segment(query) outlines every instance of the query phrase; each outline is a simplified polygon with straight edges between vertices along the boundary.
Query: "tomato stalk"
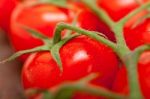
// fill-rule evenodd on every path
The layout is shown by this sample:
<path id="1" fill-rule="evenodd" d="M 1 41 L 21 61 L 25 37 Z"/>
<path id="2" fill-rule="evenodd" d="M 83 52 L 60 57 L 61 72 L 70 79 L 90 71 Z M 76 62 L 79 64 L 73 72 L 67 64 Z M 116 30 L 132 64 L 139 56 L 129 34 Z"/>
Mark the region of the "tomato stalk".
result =
<path id="1" fill-rule="evenodd" d="M 5 62 L 11 61 L 22 55 L 29 53 L 37 52 L 44 51 L 49 51 L 50 48 L 51 50 L 52 44 L 52 40 L 47 37 L 48 36 L 43 35 L 37 31 L 26 26 L 22 25 L 21 26 L 22 28 L 28 32 L 35 38 L 42 40 L 42 42 L 45 44 L 42 45 L 31 49 L 19 51 L 15 53 L 8 58 L 1 61 L 0 60 L 0 64 L 3 63 L 7 63 Z"/>
<path id="2" fill-rule="evenodd" d="M 101 87 L 97 87 L 93 85 L 92 85 L 88 83 L 98 75 L 95 74 L 92 74 L 88 75 L 88 76 L 77 81 L 72 83 L 68 82 L 69 83 L 65 83 L 51 89 L 50 92 L 51 93 L 53 93 L 53 98 L 51 99 L 70 99 L 71 95 L 76 91 L 81 91 L 82 93 L 82 91 L 87 93 L 91 93 L 97 96 L 102 96 L 113 99 L 125 99 L 126 97 L 122 95 L 120 95 L 116 93 L 110 91 Z M 54 92 L 53 90 L 54 88 Z M 44 99 L 46 99 L 45 97 Z"/>
<path id="3" fill-rule="evenodd" d="M 62 84 L 64 85 L 60 86 L 58 91 L 56 95 L 54 96 L 60 96 L 58 95 L 64 92 L 64 91 L 70 89 L 72 91 L 79 91 L 88 93 L 98 96 L 102 97 L 100 96 L 102 96 L 112 99 L 126 99 L 126 97 L 122 95 L 112 92 L 100 87 L 96 87 L 91 85 L 87 85 L 84 83 L 85 84 L 79 83 L 73 83 L 75 84 L 69 83 L 65 83 L 67 84 Z M 62 99 L 62 97 L 60 98 L 55 98 L 58 99 Z M 71 99 L 69 98 L 63 98 L 66 99 Z"/>
<path id="4" fill-rule="evenodd" d="M 147 50 L 150 50 L 150 45 L 144 45 L 142 46 L 141 46 L 137 48 L 132 52 L 127 55 L 124 60 L 125 65 L 127 66 L 128 76 L 129 81 L 130 93 L 130 99 L 132 99 L 136 97 L 136 99 L 143 99 L 143 97 L 137 94 L 140 94 L 141 93 L 139 83 L 138 81 L 137 83 L 138 79 L 138 70 L 137 72 L 138 68 L 137 67 L 139 58 L 142 53 L 143 52 Z M 139 90 L 139 91 L 137 90 L 138 88 Z M 136 96 L 138 95 L 138 97 Z"/>
<path id="5" fill-rule="evenodd" d="M 61 31 L 63 31 L 65 29 L 71 30 L 76 32 L 80 34 L 86 35 L 92 38 L 98 40 L 96 41 L 103 42 L 104 44 L 108 44 L 107 45 L 115 50 L 116 48 L 116 44 L 101 36 L 99 36 L 98 32 L 90 31 L 83 29 L 82 29 L 78 27 L 73 26 L 65 23 L 58 23 L 57 28 L 56 26 L 55 34 L 53 40 L 53 44 L 54 44 L 58 43 L 61 39 Z"/>
<path id="6" fill-rule="evenodd" d="M 44 44 L 44 46 L 42 46 L 32 49 L 19 52 L 14 55 L 8 59 L 2 62 L 4 62 L 9 61 L 23 54 L 38 51 L 49 51 L 51 50 L 55 60 L 57 61 L 58 65 L 61 65 L 61 63 L 58 52 L 59 52 L 60 47 L 70 39 L 73 37 L 70 37 L 62 40 L 61 36 L 61 32 L 65 29 L 71 30 L 76 32 L 80 34 L 86 35 L 100 42 L 105 44 L 113 49 L 118 55 L 122 61 L 126 66 L 128 74 L 129 84 L 130 91 L 129 98 L 130 99 L 142 99 L 143 97 L 141 92 L 139 83 L 138 79 L 137 64 L 138 59 L 140 55 L 143 51 L 148 50 L 150 49 L 150 47 L 149 45 L 145 45 L 138 48 L 133 51 L 130 50 L 127 45 L 124 38 L 123 31 L 123 27 L 128 20 L 133 16 L 139 12 L 145 9 L 150 7 L 150 3 L 147 3 L 143 5 L 139 8 L 130 13 L 126 16 L 117 22 L 114 22 L 103 9 L 97 6 L 95 0 L 82 0 L 87 6 L 93 10 L 93 12 L 109 26 L 114 33 L 116 38 L 116 43 L 113 42 L 109 40 L 104 37 L 99 35 L 97 32 L 85 30 L 74 26 L 63 23 L 59 23 L 56 28 L 55 33 L 55 35 L 53 39 L 53 42 L 46 37 L 42 35 L 36 31 L 33 31 L 29 29 L 25 28 L 24 29 L 30 32 L 35 37 L 42 40 Z M 60 87 L 58 91 L 60 93 L 69 88 L 73 89 L 74 90 L 79 90 L 87 92 L 100 96 L 105 96 L 107 97 L 116 99 L 117 98 L 125 98 L 124 96 L 108 91 L 104 89 L 99 88 L 92 86 L 85 86 L 85 83 L 77 83 L 75 84 L 65 84 Z M 41 0 L 39 1 L 46 2 L 51 1 L 51 3 L 55 3 L 54 0 Z M 57 49 L 56 53 L 53 52 L 53 49 L 57 48 L 55 49 Z"/>
<path id="7" fill-rule="evenodd" d="M 83 2 L 87 2 L 86 3 L 90 8 L 94 10 L 95 9 L 96 14 L 99 16 L 101 13 L 103 17 L 104 15 L 103 19 L 112 30 L 115 34 L 115 35 L 117 42 L 117 47 L 116 51 L 117 53 L 120 57 L 122 61 L 123 61 L 127 68 L 129 81 L 130 93 L 129 98 L 132 99 L 141 99 L 143 98 L 140 88 L 138 78 L 137 66 L 137 62 L 138 60 L 136 59 L 137 55 L 135 54 L 133 54 L 129 55 L 128 60 L 124 62 L 123 60 L 127 57 L 129 53 L 132 53 L 129 49 L 127 45 L 126 44 L 123 33 L 123 27 L 128 20 L 136 14 L 145 9 L 149 8 L 150 6 L 150 2 L 147 3 L 138 8 L 132 12 L 130 13 L 119 21 L 117 22 L 113 22 L 105 12 L 101 9 L 97 9 L 99 8 L 94 6 L 97 4 L 95 3 L 95 5 L 93 5 L 94 3 L 91 3 L 90 0 L 83 0 Z M 101 12 L 103 11 L 103 13 Z M 101 19 L 101 16 L 100 17 Z"/>
<path id="8" fill-rule="evenodd" d="M 123 33 L 123 27 L 128 20 L 136 14 L 141 11 L 145 9 L 150 7 L 150 2 L 147 3 L 143 5 L 139 8 L 130 13 L 119 21 L 118 22 L 114 22 L 107 14 L 106 12 L 97 6 L 95 1 L 88 0 L 84 0 L 81 2 L 83 2 L 89 7 L 97 14 L 100 19 L 104 19 L 103 20 L 111 29 L 114 33 L 116 38 L 116 44 L 100 36 L 93 32 L 82 29 L 75 27 L 62 23 L 58 24 L 57 29 L 56 27 L 55 35 L 53 41 L 54 44 L 61 40 L 60 34 L 62 30 L 67 29 L 72 30 L 80 34 L 83 34 L 91 37 L 107 45 L 113 49 L 118 55 L 122 61 L 126 66 L 128 74 L 129 84 L 130 91 L 129 98 L 130 99 L 142 99 L 143 97 L 143 96 L 141 92 L 139 83 L 138 79 L 137 64 L 138 59 L 140 54 L 137 55 L 137 53 L 139 53 L 138 49 L 132 52 L 127 45 L 125 41 L 125 39 Z M 146 46 L 143 46 L 139 49 L 144 49 L 145 47 Z M 149 46 L 148 47 L 149 49 Z"/>

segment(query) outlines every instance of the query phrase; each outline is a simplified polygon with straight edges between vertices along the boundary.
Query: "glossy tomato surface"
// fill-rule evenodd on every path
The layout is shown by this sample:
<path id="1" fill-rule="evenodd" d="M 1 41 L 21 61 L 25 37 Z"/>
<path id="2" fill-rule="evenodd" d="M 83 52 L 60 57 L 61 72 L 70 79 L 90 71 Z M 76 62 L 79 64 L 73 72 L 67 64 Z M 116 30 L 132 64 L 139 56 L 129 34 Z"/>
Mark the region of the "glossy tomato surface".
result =
<path id="1" fill-rule="evenodd" d="M 142 21 L 137 25 L 133 28 L 132 27 L 127 29 L 126 28 L 124 33 L 127 44 L 129 47 L 129 48 L 133 50 L 134 49 L 141 45 L 146 44 L 150 44 L 150 19 L 149 18 Z"/>
<path id="2" fill-rule="evenodd" d="M 0 0 L 0 28 L 1 28 L 8 32 L 9 31 L 10 17 L 11 14 L 14 8 L 19 0 Z"/>
<path id="3" fill-rule="evenodd" d="M 142 54 L 138 63 L 138 71 L 140 84 L 142 92 L 145 98 L 146 99 L 150 99 L 150 93 L 149 95 L 150 85 L 150 81 L 149 83 L 150 79 L 150 51 L 146 51 L 148 52 L 145 52 Z M 118 72 L 117 77 L 113 86 L 113 90 L 118 93 L 125 94 L 127 94 L 125 95 L 129 94 L 129 89 L 127 79 L 127 73 L 125 67 L 124 67 Z"/>
<path id="4" fill-rule="evenodd" d="M 100 75 L 97 78 L 92 81 L 93 84 L 103 86 L 109 88 L 111 87 L 113 81 L 117 71 L 118 71 L 118 61 L 115 54 L 113 52 L 110 48 L 88 37 L 84 36 L 80 36 L 71 40 L 60 49 L 60 54 L 62 62 L 63 70 L 62 76 L 59 70 L 59 68 L 55 61 L 53 60 L 51 54 L 48 52 L 42 52 L 31 55 L 24 65 L 22 72 L 22 77 L 23 85 L 25 89 L 32 88 L 47 89 L 58 83 L 62 82 L 71 81 L 75 81 L 80 79 L 92 73 L 96 73 Z"/>
<path id="5" fill-rule="evenodd" d="M 79 26 L 87 30 L 101 32 L 99 33 L 103 34 L 109 39 L 113 41 L 115 41 L 115 38 L 113 33 L 103 20 L 99 19 L 98 16 L 87 7 L 85 7 L 87 6 L 79 2 L 76 3 L 74 3 L 74 5 L 79 7 L 81 9 L 78 17 L 78 22 Z"/>
<path id="6" fill-rule="evenodd" d="M 136 8 L 137 8 L 142 4 L 148 1 L 149 0 L 112 0 L 114 1 L 110 0 L 98 0 L 98 2 L 99 6 L 103 8 L 114 21 L 118 21 L 119 20 L 125 16 L 130 12 L 134 10 Z"/>
<path id="7" fill-rule="evenodd" d="M 49 37 L 51 37 L 53 36 L 55 27 L 58 22 L 72 22 L 72 18 L 69 17 L 66 13 L 61 10 L 56 6 L 46 4 L 31 6 L 30 2 L 28 1 L 29 2 L 22 3 L 16 7 L 16 8 L 13 13 L 11 17 L 11 30 L 10 39 L 13 46 L 16 51 L 24 50 L 32 48 L 37 46 L 42 45 L 42 44 L 41 40 L 35 39 L 35 38 L 31 36 L 31 34 L 25 31 L 21 26 L 22 25 L 24 25 L 36 30 Z"/>

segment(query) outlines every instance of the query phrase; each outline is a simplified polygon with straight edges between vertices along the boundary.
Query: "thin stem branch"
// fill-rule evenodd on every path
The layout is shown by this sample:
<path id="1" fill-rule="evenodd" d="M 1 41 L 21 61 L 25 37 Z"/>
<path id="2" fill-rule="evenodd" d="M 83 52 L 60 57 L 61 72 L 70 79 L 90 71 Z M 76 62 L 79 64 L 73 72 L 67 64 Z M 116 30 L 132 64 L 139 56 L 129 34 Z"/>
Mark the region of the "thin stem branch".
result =
<path id="1" fill-rule="evenodd" d="M 130 80 L 128 80 L 129 86 L 129 93 L 130 91 L 129 95 L 129 99 L 143 99 L 143 97 L 140 87 L 139 77 L 138 79 L 139 75 L 138 77 L 138 72 L 137 59 L 135 54 L 131 53 L 125 58 L 127 58 L 125 62 L 124 62 L 126 66 L 128 79 Z"/>
<path id="2" fill-rule="evenodd" d="M 142 11 L 148 8 L 150 8 L 150 2 L 149 2 L 147 3 L 146 3 L 142 5 L 140 5 L 142 6 L 138 8 L 133 11 L 119 21 L 117 22 L 123 26 L 125 25 L 125 24 L 129 19 L 137 14 Z"/>
<path id="3" fill-rule="evenodd" d="M 111 29 L 114 33 L 116 38 L 117 44 L 117 48 L 123 50 L 124 51 L 120 51 L 120 50 L 118 52 L 120 56 L 124 56 L 125 52 L 129 52 L 129 49 L 126 44 L 123 33 L 123 27 L 124 26 L 120 25 L 120 23 L 117 23 L 112 20 L 106 12 L 107 11 L 105 11 L 100 7 L 96 4 L 96 0 L 82 0 L 83 3 L 87 5 L 85 6 L 87 6 L 101 19 L 99 20 L 103 20 Z M 121 55 L 122 54 L 124 55 Z"/>
<path id="4" fill-rule="evenodd" d="M 53 41 L 54 44 L 61 40 L 61 35 L 60 35 L 62 30 L 67 29 L 71 30 L 83 35 L 86 35 L 98 41 L 107 45 L 113 49 L 116 50 L 116 44 L 105 38 L 101 36 L 99 36 L 97 32 L 85 30 L 78 27 L 75 27 L 65 23 L 59 23 L 57 26 L 55 31 L 55 35 Z"/>
<path id="5" fill-rule="evenodd" d="M 54 97 L 56 96 L 56 97 L 62 93 L 66 90 L 68 90 L 72 91 L 71 93 L 78 91 L 89 93 L 93 95 L 99 96 L 102 97 L 102 96 L 112 99 L 125 99 L 126 97 L 122 95 L 112 92 L 102 87 L 98 87 L 91 84 L 89 84 L 91 80 L 95 79 L 98 75 L 96 74 L 92 74 L 88 75 L 88 76 L 81 79 L 75 82 L 71 83 L 67 82 L 69 83 L 65 83 L 61 85 L 54 89 L 57 89 L 55 94 Z M 71 98 L 69 97 L 68 97 L 69 99 Z"/>
<path id="6" fill-rule="evenodd" d="M 92 94 L 97 96 L 101 96 L 102 98 L 102 96 L 112 99 L 125 99 L 125 96 L 112 92 L 103 88 L 98 87 L 91 85 L 87 84 L 89 85 L 85 84 L 81 84 L 79 83 L 77 84 L 78 83 L 73 84 L 68 83 L 63 85 L 62 85 L 60 89 L 60 91 L 59 89 L 57 93 L 62 92 L 64 91 L 62 90 L 65 90 L 69 88 L 69 89 L 73 89 L 75 91 L 81 91 Z"/>
<path id="7" fill-rule="evenodd" d="M 124 36 L 123 28 L 120 24 L 116 24 L 116 25 L 113 29 L 113 30 L 115 34 L 117 45 L 117 54 L 121 57 L 119 58 L 123 58 L 126 54 L 130 52 L 130 50 L 126 43 Z"/>
<path id="8" fill-rule="evenodd" d="M 150 45 L 143 45 L 137 48 L 132 52 L 128 54 L 125 58 L 124 64 L 125 63 L 127 67 L 128 76 L 129 80 L 130 96 L 129 95 L 130 99 L 143 99 L 142 92 L 141 94 L 140 84 L 138 76 L 138 61 L 140 57 L 141 53 L 147 50 L 150 50 Z"/>
<path id="9" fill-rule="evenodd" d="M 46 45 L 42 46 L 36 47 L 32 49 L 19 51 L 13 54 L 13 55 L 6 59 L 2 61 L 0 61 L 0 64 L 5 63 L 9 61 L 11 61 L 24 54 L 36 52 L 43 51 L 49 51 L 49 47 Z"/>

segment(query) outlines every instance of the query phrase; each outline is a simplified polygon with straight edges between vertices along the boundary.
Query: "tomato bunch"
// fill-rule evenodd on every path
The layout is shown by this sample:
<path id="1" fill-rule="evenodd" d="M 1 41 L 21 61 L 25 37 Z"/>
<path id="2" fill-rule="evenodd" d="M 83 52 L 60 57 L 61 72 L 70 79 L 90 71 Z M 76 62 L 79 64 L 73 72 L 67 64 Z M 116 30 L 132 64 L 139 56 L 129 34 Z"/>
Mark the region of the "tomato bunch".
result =
<path id="1" fill-rule="evenodd" d="M 101 88 L 110 92 L 117 95 L 126 96 L 130 95 L 130 83 L 132 75 L 127 74 L 131 71 L 127 69 L 131 67 L 131 62 L 134 66 L 136 64 L 132 61 L 129 63 L 128 57 L 130 53 L 133 54 L 141 46 L 150 43 L 150 25 L 149 10 L 145 8 L 144 10 L 139 11 L 133 15 L 129 15 L 137 9 L 142 9 L 142 6 L 150 2 L 147 0 L 98 0 L 94 3 L 92 1 L 89 3 L 82 2 L 86 0 L 76 0 L 78 1 L 65 0 L 65 6 L 60 5 L 57 0 L 53 0 L 56 2 L 40 2 L 36 0 L 31 1 L 25 0 L 24 1 L 17 3 L 10 17 L 10 11 L 5 11 L 9 13 L 1 12 L 8 15 L 5 20 L 1 14 L 0 19 L 0 26 L 5 29 L 9 31 L 8 35 L 10 39 L 10 41 L 16 52 L 26 50 L 26 52 L 30 49 L 46 46 L 46 50 L 40 50 L 34 53 L 30 54 L 28 53 L 25 55 L 20 56 L 20 58 L 24 64 L 22 70 L 21 76 L 23 88 L 26 90 L 32 89 L 41 90 L 50 90 L 65 83 L 70 83 L 77 82 L 91 74 L 98 74 L 95 78 L 84 84 L 89 85 L 96 86 L 97 88 Z M 144 99 L 150 99 L 149 91 L 150 88 L 149 77 L 150 60 L 149 59 L 150 54 L 149 51 L 144 51 L 137 62 L 138 82 L 139 80 L 140 89 Z M 107 95 L 102 95 L 96 96 L 92 94 L 80 91 L 74 91 L 74 93 L 71 97 L 71 99 L 102 99 Z M 66 42 L 62 44 L 59 50 L 59 55 L 53 52 L 52 52 L 51 48 L 63 42 L 66 38 L 79 33 L 80 34 L 70 39 Z M 40 37 L 35 36 L 27 30 L 23 28 L 24 26 L 39 32 L 36 34 Z M 28 98 L 33 99 L 42 99 L 42 95 L 45 93 L 39 93 Z M 129 16 L 131 17 L 121 26 L 116 23 L 121 23 L 124 18 Z M 67 33 L 68 33 L 67 29 L 73 30 L 72 31 L 69 36 L 66 37 Z M 52 42 L 44 42 L 45 38 Z M 59 38 L 57 34 L 59 32 L 62 38 Z M 123 33 L 117 33 L 119 29 Z M 110 25 L 111 22 L 116 24 Z M 11 7 L 14 7 L 13 3 Z M 71 25 L 75 22 L 75 25 Z M 135 67 L 131 68 L 135 70 Z M 58 50 L 56 46 L 56 51 Z M 61 62 L 61 65 L 58 63 Z M 61 24 L 63 21 L 63 25 Z M 57 37 L 59 40 L 57 41 Z"/>

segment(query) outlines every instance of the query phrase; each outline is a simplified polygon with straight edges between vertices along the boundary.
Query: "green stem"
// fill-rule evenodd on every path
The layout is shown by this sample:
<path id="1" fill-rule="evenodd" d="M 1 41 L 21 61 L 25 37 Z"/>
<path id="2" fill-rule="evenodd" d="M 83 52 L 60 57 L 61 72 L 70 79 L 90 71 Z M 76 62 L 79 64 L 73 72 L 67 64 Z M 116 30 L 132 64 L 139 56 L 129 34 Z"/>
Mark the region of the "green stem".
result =
<path id="1" fill-rule="evenodd" d="M 122 19 L 119 21 L 117 22 L 120 23 L 122 26 L 123 27 L 128 20 L 140 12 L 148 8 L 150 8 L 150 2 L 147 3 L 143 4 L 142 6 L 136 9 L 130 13 Z"/>
<path id="2" fill-rule="evenodd" d="M 89 84 L 90 82 L 91 81 L 99 76 L 98 74 L 92 74 L 88 75 L 88 76 L 81 79 L 75 82 L 71 83 L 67 82 L 69 83 L 65 83 L 59 86 L 56 86 L 58 87 L 54 89 L 57 89 L 55 94 L 54 97 L 56 97 L 62 94 L 63 92 L 63 95 L 66 90 L 72 91 L 70 92 L 72 93 L 68 93 L 70 94 L 68 95 L 66 92 L 67 96 L 69 96 L 71 96 L 69 95 L 74 93 L 72 92 L 76 92 L 77 91 L 89 93 L 94 95 L 102 97 L 102 96 L 112 99 L 125 99 L 126 97 L 122 95 L 112 92 L 104 88 L 95 86 L 91 84 Z M 72 98 L 71 97 L 66 98 L 68 99 Z M 58 98 L 61 99 L 63 98 Z"/>
<path id="3" fill-rule="evenodd" d="M 110 28 L 114 27 L 115 22 L 112 20 L 106 12 L 107 11 L 105 11 L 96 4 L 96 0 L 81 0 L 85 5 L 86 3 L 86 6 L 90 8 L 96 15 L 110 27 L 112 27 Z"/>
<path id="4" fill-rule="evenodd" d="M 124 62 L 127 67 L 128 76 L 129 80 L 130 93 L 129 97 L 131 98 L 129 99 L 143 99 L 143 97 L 141 93 L 140 85 L 138 75 L 138 61 L 140 56 L 144 51 L 149 50 L 150 50 L 150 45 L 143 45 L 137 48 L 132 52 L 128 54 L 125 58 Z"/>
<path id="5" fill-rule="evenodd" d="M 112 99 L 125 99 L 125 96 L 115 93 L 112 92 L 103 88 L 98 87 L 91 85 L 77 83 L 73 84 L 67 83 L 65 84 L 64 84 L 60 87 L 60 91 L 59 89 L 58 92 L 56 94 L 61 92 L 65 92 L 63 91 L 68 89 L 68 88 L 73 90 L 74 91 L 80 91 L 83 92 L 81 91 L 88 93 L 98 96 L 102 97 L 102 96 Z"/>
<path id="6" fill-rule="evenodd" d="M 96 1 L 90 0 L 82 0 L 83 3 L 87 5 L 85 6 L 88 6 L 96 15 L 108 25 L 115 34 L 115 35 L 117 42 L 117 48 L 119 49 L 118 52 L 120 56 L 124 56 L 125 52 L 129 52 L 129 48 L 128 48 L 124 39 L 123 31 L 123 27 L 121 23 L 115 23 L 103 9 L 96 4 Z M 122 51 L 119 50 L 121 49 Z"/>
<path id="7" fill-rule="evenodd" d="M 113 29 L 113 30 L 115 34 L 117 45 L 117 54 L 121 57 L 119 58 L 123 58 L 126 54 L 130 52 L 130 49 L 128 47 L 124 38 L 123 28 L 120 24 L 116 24 L 116 25 Z"/>
<path id="8" fill-rule="evenodd" d="M 19 51 L 14 54 L 8 58 L 2 61 L 0 61 L 0 64 L 5 63 L 9 61 L 11 61 L 24 54 L 36 52 L 45 51 L 49 51 L 50 48 L 46 45 L 42 46 L 36 47 L 32 49 Z"/>
<path id="9" fill-rule="evenodd" d="M 127 58 L 125 62 L 124 62 L 126 66 L 128 74 L 127 74 L 129 81 L 128 80 L 129 86 L 129 93 L 130 91 L 129 95 L 129 99 L 143 99 L 143 96 L 141 92 L 139 80 L 138 71 L 137 61 L 136 54 L 131 53 L 125 58 Z"/>
<path id="10" fill-rule="evenodd" d="M 77 27 L 75 27 L 65 23 L 59 23 L 57 26 L 55 31 L 55 35 L 53 41 L 54 44 L 61 40 L 61 35 L 60 35 L 62 30 L 67 29 L 71 30 L 83 35 L 86 35 L 98 41 L 107 45 L 113 49 L 116 50 L 116 44 L 103 37 L 98 35 L 97 32 L 85 30 Z"/>
<path id="11" fill-rule="evenodd" d="M 22 28 L 26 31 L 32 35 L 32 37 L 36 38 L 40 40 L 42 40 L 42 42 L 46 45 L 48 45 L 52 43 L 52 40 L 47 36 L 46 36 L 42 33 L 27 26 L 20 24 L 19 24 L 21 28 Z"/>
<path id="12" fill-rule="evenodd" d="M 63 69 L 61 59 L 59 52 L 61 47 L 70 40 L 75 37 L 80 36 L 76 34 L 72 34 L 74 35 L 71 35 L 65 38 L 56 44 L 52 46 L 51 50 L 50 48 L 51 54 L 53 58 L 57 63 L 61 72 L 63 72 Z"/>

